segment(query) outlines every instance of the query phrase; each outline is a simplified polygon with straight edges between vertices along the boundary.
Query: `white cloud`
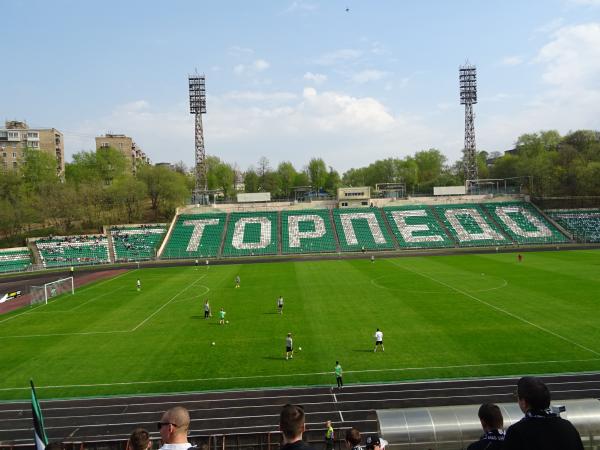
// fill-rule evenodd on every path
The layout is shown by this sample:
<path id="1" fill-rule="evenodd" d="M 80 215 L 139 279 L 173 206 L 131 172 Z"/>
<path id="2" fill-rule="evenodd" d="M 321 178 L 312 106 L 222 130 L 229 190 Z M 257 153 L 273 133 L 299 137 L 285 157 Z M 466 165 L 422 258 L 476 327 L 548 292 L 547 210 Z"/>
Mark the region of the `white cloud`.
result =
<path id="1" fill-rule="evenodd" d="M 270 67 L 270 63 L 263 59 L 258 59 L 249 64 L 239 64 L 233 67 L 233 72 L 237 75 L 251 75 L 259 73 L 264 71 Z"/>
<path id="2" fill-rule="evenodd" d="M 328 66 L 335 65 L 341 63 L 355 60 L 359 58 L 364 53 L 360 50 L 354 49 L 341 49 L 336 51 L 327 53 L 320 56 L 316 61 L 317 64 Z"/>
<path id="3" fill-rule="evenodd" d="M 442 149 L 445 142 L 454 141 L 435 127 L 427 128 L 419 118 L 393 112 L 382 102 L 367 96 L 360 97 L 334 91 L 319 91 L 313 87 L 306 87 L 301 93 L 289 92 L 265 92 L 255 91 L 233 92 L 208 98 L 208 113 L 203 117 L 206 152 L 245 168 L 256 162 L 258 155 L 264 155 L 274 164 L 289 159 L 300 170 L 312 156 L 319 156 L 339 171 L 368 164 L 376 159 L 405 156 L 418 150 L 436 146 Z M 131 136 L 149 156 L 153 162 L 182 160 L 189 165 L 194 161 L 194 117 L 188 113 L 187 101 L 182 101 L 168 108 L 159 108 L 141 100 L 115 107 L 108 116 L 83 121 L 72 134 L 64 133 L 68 148 L 77 151 L 83 148 L 90 149 L 94 147 L 93 137 L 111 130 Z"/>
<path id="4" fill-rule="evenodd" d="M 484 116 L 477 126 L 483 148 L 498 150 L 490 143 L 506 142 L 502 150 L 510 148 L 519 135 L 540 130 L 555 129 L 564 134 L 572 130 L 597 128 L 597 118 L 600 114 L 600 23 L 588 23 L 562 27 L 551 34 L 547 43 L 541 47 L 535 59 L 536 66 L 540 68 L 540 83 L 532 94 L 508 113 Z"/>
<path id="5" fill-rule="evenodd" d="M 518 56 L 514 55 L 516 56 L 509 56 L 505 57 L 500 61 L 500 65 L 507 66 L 515 66 L 520 65 L 523 61 L 522 57 Z"/>
<path id="6" fill-rule="evenodd" d="M 600 23 L 590 23 L 574 26 L 564 27 L 555 32 L 552 40 L 541 49 L 535 61 L 546 65 L 543 79 L 548 83 L 570 90 L 575 89 L 580 90 L 588 87 L 599 88 L 598 82 L 600 75 Z"/>
<path id="7" fill-rule="evenodd" d="M 318 73 L 306 72 L 303 77 L 306 80 L 311 81 L 318 85 L 322 84 L 323 83 L 327 80 L 327 76 L 323 74 Z"/>
<path id="8" fill-rule="evenodd" d="M 293 1 L 287 9 L 283 13 L 306 12 L 312 12 L 318 9 L 318 6 L 315 4 L 303 1 Z"/>
<path id="9" fill-rule="evenodd" d="M 367 69 L 369 70 L 364 70 L 357 73 L 352 76 L 352 81 L 361 84 L 373 81 L 377 81 L 385 78 L 388 74 L 387 72 L 371 69 Z"/>
<path id="10" fill-rule="evenodd" d="M 569 4 L 588 6 L 600 6 L 600 0 L 567 0 Z"/>
<path id="11" fill-rule="evenodd" d="M 294 100 L 298 98 L 297 94 L 286 92 L 269 92 L 269 93 L 257 91 L 232 91 L 222 96 L 223 99 L 237 101 L 244 101 L 267 102 L 269 101 L 282 102 Z"/>
<path id="12" fill-rule="evenodd" d="M 252 55 L 254 52 L 254 50 L 250 48 L 238 46 L 232 46 L 228 48 L 228 53 L 233 56 L 238 56 L 236 57 Z"/>

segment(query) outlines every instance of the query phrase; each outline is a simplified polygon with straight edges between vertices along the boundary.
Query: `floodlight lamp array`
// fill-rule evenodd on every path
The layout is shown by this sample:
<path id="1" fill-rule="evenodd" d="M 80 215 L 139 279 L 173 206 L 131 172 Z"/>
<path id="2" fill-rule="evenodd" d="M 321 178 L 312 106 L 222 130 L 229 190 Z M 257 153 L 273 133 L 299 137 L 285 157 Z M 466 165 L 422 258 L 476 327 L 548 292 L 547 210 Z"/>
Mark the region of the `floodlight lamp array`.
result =
<path id="1" fill-rule="evenodd" d="M 194 75 L 189 77 L 189 85 L 190 107 L 190 114 L 202 114 L 206 113 L 206 100 L 205 77 L 204 75 Z"/>
<path id="2" fill-rule="evenodd" d="M 473 65 L 466 65 L 459 68 L 460 94 L 460 104 L 466 105 L 467 104 L 477 104 L 477 92 L 476 67 Z"/>

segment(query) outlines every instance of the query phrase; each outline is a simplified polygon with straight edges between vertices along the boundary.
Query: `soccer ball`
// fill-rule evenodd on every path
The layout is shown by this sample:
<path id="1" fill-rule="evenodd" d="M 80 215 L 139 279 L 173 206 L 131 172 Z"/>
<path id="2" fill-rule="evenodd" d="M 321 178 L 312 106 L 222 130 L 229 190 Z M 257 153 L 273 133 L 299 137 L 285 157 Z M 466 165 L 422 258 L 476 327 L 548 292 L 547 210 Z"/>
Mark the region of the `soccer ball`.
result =
<path id="1" fill-rule="evenodd" d="M 215 346 L 217 344 L 214 342 L 212 342 L 212 346 Z"/>
<path id="2" fill-rule="evenodd" d="M 298 350 L 301 351 L 302 349 L 302 347 L 299 347 Z"/>
<path id="3" fill-rule="evenodd" d="M 228 324 L 229 324 L 229 321 L 227 319 L 225 323 Z"/>

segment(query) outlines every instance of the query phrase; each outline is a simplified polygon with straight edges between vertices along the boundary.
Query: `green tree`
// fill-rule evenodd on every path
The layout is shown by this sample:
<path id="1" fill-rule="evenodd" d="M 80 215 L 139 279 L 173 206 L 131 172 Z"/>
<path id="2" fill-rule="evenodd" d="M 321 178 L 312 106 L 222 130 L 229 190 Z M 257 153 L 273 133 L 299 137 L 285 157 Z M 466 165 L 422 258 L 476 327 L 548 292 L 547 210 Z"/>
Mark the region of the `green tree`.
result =
<path id="1" fill-rule="evenodd" d="M 166 217 L 170 217 L 174 212 L 176 206 L 186 201 L 190 196 L 185 176 L 173 171 L 168 168 L 161 166 L 143 166 L 138 173 L 138 179 L 145 183 L 155 221 L 159 216 Z"/>
<path id="2" fill-rule="evenodd" d="M 307 170 L 312 188 L 316 191 L 324 187 L 327 180 L 327 167 L 323 159 L 319 158 L 313 158 L 308 162 Z"/>
<path id="3" fill-rule="evenodd" d="M 118 213 L 124 212 L 127 218 L 127 223 L 132 223 L 142 218 L 143 203 L 147 195 L 147 187 L 145 183 L 140 180 L 128 175 L 116 179 L 110 187 L 109 192 L 111 197 L 115 199 Z"/>
<path id="4" fill-rule="evenodd" d="M 277 172 L 279 177 L 281 194 L 286 198 L 291 199 L 292 189 L 295 184 L 297 173 L 292 163 L 285 161 L 287 162 L 282 162 L 278 165 Z"/>
<path id="5" fill-rule="evenodd" d="M 250 193 L 254 193 L 259 191 L 259 177 L 252 167 L 245 172 L 244 176 L 244 180 L 245 192 Z"/>

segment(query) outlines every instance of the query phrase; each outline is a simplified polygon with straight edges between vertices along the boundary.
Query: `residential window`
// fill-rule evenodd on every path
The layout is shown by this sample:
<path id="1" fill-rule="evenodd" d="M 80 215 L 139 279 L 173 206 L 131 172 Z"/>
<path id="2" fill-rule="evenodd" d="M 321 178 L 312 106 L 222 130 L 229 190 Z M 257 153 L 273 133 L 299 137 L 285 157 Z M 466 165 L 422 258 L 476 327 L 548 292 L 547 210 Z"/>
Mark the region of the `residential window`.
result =
<path id="1" fill-rule="evenodd" d="M 16 169 L 17 167 L 17 162 L 15 161 L 13 161 L 13 169 Z"/>
<path id="2" fill-rule="evenodd" d="M 12 154 L 13 158 L 16 158 L 17 154 L 18 153 L 14 152 Z"/>
<path id="3" fill-rule="evenodd" d="M 6 158 L 7 157 L 7 153 L 5 152 L 3 152 L 3 157 Z"/>
<path id="4" fill-rule="evenodd" d="M 11 131 L 8 132 L 8 137 L 12 139 L 19 139 L 19 132 Z"/>

